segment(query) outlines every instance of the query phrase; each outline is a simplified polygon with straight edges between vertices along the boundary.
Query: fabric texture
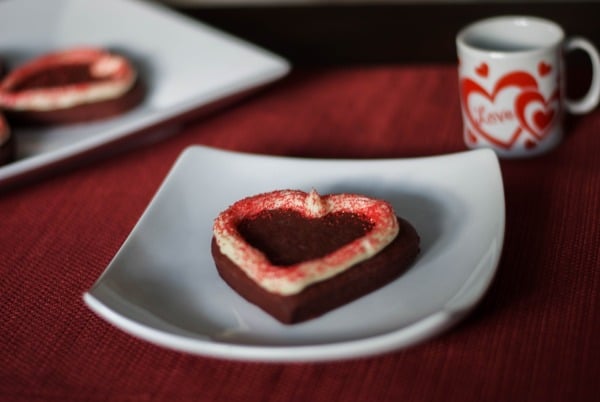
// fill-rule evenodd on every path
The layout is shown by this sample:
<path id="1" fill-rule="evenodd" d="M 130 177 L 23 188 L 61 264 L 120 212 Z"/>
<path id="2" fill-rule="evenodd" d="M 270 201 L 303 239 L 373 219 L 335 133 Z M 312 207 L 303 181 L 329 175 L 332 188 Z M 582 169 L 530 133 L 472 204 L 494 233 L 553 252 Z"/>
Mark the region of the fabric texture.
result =
<path id="1" fill-rule="evenodd" d="M 126 334 L 96 316 L 83 304 L 82 295 L 96 281 L 131 231 L 180 153 L 189 145 L 200 144 L 253 153 L 310 157 L 343 158 L 414 157 L 464 151 L 456 69 L 453 65 L 384 65 L 295 71 L 277 84 L 213 115 L 187 123 L 178 133 L 160 142 L 103 158 L 0 195 L 0 400 L 6 401 L 447 401 L 593 401 L 600 393 L 600 196 L 600 111 L 569 120 L 569 134 L 557 150 L 529 160 L 501 160 L 506 200 L 506 232 L 503 253 L 495 280 L 482 301 L 465 320 L 436 338 L 404 350 L 350 361 L 296 364 L 235 362 L 189 355 L 159 347 Z"/>

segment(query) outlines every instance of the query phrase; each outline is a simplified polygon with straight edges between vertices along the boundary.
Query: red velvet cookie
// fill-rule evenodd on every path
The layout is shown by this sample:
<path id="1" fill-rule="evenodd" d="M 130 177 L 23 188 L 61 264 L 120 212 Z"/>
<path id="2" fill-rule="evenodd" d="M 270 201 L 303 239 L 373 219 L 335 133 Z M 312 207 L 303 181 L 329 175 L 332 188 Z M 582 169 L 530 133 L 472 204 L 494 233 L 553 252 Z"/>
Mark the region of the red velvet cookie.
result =
<path id="1" fill-rule="evenodd" d="M 77 48 L 48 54 L 35 59 L 10 72 L 0 83 L 0 108 L 4 110 L 8 117 L 26 122 L 48 124 L 59 124 L 90 121 L 110 117 L 126 112 L 141 102 L 145 93 L 133 66 L 125 57 L 95 48 Z"/>
<path id="2" fill-rule="evenodd" d="M 379 288 L 401 275 L 415 259 L 419 251 L 419 235 L 408 222 L 396 216 L 391 206 L 383 201 L 355 194 L 337 194 L 320 196 L 315 192 L 307 193 L 290 189 L 253 196 L 239 201 L 220 214 L 215 221 L 211 251 L 220 276 L 239 294 L 283 323 L 291 324 L 317 317 Z"/>

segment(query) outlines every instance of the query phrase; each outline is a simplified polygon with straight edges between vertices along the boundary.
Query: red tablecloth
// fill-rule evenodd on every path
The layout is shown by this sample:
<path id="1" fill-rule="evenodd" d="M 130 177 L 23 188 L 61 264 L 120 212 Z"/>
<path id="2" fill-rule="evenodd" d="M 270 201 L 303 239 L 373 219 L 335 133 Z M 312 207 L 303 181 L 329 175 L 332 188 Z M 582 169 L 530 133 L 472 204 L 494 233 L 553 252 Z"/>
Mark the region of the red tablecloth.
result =
<path id="1" fill-rule="evenodd" d="M 507 216 L 504 250 L 495 281 L 477 309 L 456 327 L 426 343 L 385 355 L 349 361 L 312 364 L 242 363 L 192 356 L 158 347 L 127 335 L 96 316 L 83 304 L 81 295 L 96 281 L 141 215 L 179 154 L 189 145 L 202 144 L 247 152 L 316 157 L 408 157 L 439 154 L 463 150 L 455 66 L 389 66 L 338 68 L 296 72 L 270 88 L 216 114 L 187 124 L 180 133 L 159 143 L 98 161 L 0 195 L 0 401 L 58 400 L 127 401 L 165 400 L 224 401 L 533 401 L 591 401 L 600 394 L 600 157 L 600 111 L 572 120 L 568 137 L 557 151 L 531 160 L 502 160 Z"/>

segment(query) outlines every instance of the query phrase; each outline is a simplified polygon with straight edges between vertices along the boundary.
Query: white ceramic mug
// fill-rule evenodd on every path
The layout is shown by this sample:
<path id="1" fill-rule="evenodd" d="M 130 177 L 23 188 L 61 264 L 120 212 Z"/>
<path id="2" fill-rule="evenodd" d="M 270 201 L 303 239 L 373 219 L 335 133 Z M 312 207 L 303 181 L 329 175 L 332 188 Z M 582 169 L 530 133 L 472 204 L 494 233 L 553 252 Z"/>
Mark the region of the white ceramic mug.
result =
<path id="1" fill-rule="evenodd" d="M 467 26 L 458 33 L 456 40 L 459 63 L 459 85 L 464 127 L 463 133 L 465 143 L 469 148 L 490 147 L 502 157 L 525 157 L 540 154 L 550 150 L 560 143 L 564 134 L 563 117 L 565 111 L 576 114 L 587 113 L 596 107 L 600 100 L 600 58 L 596 49 L 588 40 L 578 37 L 566 38 L 562 28 L 552 21 L 530 16 L 500 16 L 479 21 Z M 564 90 L 564 54 L 575 49 L 580 49 L 587 53 L 591 61 L 593 74 L 590 88 L 585 96 L 577 100 L 567 99 Z"/>

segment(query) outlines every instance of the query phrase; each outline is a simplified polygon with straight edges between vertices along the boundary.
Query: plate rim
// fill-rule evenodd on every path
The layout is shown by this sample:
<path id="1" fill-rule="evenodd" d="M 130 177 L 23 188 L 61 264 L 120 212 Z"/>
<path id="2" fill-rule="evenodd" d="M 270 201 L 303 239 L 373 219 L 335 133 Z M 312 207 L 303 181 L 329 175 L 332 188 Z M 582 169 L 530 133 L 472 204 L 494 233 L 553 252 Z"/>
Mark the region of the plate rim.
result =
<path id="1" fill-rule="evenodd" d="M 187 337 L 177 334 L 165 332 L 126 317 L 111 309 L 89 292 L 84 292 L 83 299 L 88 308 L 116 328 L 134 337 L 165 348 L 200 356 L 240 361 L 259 362 L 316 362 L 354 359 L 387 353 L 424 342 L 462 319 L 469 311 L 464 311 L 453 313 L 443 309 L 398 330 L 348 341 L 330 342 L 321 344 L 284 346 L 276 345 L 270 346 L 250 345 L 203 340 L 199 337 Z M 412 333 L 418 333 L 420 337 L 415 337 Z M 354 349 L 354 353 L 348 353 L 349 349 Z"/>

